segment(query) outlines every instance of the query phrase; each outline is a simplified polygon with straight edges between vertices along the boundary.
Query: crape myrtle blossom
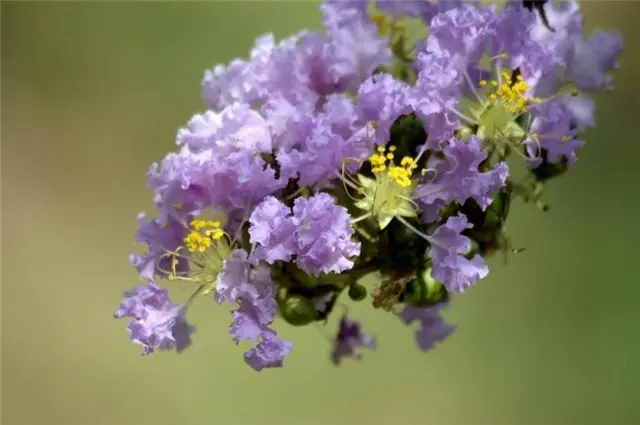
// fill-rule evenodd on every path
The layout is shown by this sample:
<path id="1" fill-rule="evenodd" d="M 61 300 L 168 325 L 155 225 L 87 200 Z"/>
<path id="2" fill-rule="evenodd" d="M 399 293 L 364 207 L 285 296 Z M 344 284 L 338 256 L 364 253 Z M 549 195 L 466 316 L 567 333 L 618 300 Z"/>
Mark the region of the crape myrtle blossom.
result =
<path id="1" fill-rule="evenodd" d="M 547 210 L 541 199 L 545 185 L 574 166 L 584 142 L 581 131 L 595 124 L 595 103 L 587 93 L 611 90 L 622 46 L 620 34 L 599 30 L 585 36 L 578 2 L 547 3 L 513 0 L 500 6 L 464 1 L 408 0 L 326 0 L 321 6 L 323 31 L 302 31 L 279 41 L 272 35 L 260 35 L 246 57 L 206 70 L 201 89 L 207 108 L 196 114 L 176 134 L 177 149 L 150 167 L 146 177 L 158 213 L 139 215 L 135 240 L 145 245 L 145 251 L 129 257 L 143 283 L 125 293 L 114 317 L 128 318 L 127 333 L 146 355 L 162 349 L 183 352 L 197 337 L 187 319 L 189 306 L 202 296 L 231 308 L 230 340 L 250 345 L 244 353 L 244 362 L 255 371 L 282 367 L 296 342 L 287 340 L 287 329 L 273 330 L 277 319 L 291 326 L 323 325 L 338 315 L 337 331 L 331 341 L 330 360 L 335 366 L 376 348 L 378 340 L 353 317 L 344 302 L 371 300 L 373 307 L 388 311 L 409 327 L 415 326 L 416 347 L 428 352 L 453 335 L 456 327 L 446 322 L 443 309 L 490 274 L 485 258 L 495 253 L 515 253 L 505 228 L 512 199 L 518 198 Z M 178 305 L 170 300 L 165 284 L 192 285 L 192 295 Z M 430 35 L 416 42 L 408 37 L 405 17 L 424 23 Z M 527 178 L 516 180 L 506 163 L 511 158 L 525 162 Z M 373 274 L 379 283 L 370 288 L 362 277 Z"/>

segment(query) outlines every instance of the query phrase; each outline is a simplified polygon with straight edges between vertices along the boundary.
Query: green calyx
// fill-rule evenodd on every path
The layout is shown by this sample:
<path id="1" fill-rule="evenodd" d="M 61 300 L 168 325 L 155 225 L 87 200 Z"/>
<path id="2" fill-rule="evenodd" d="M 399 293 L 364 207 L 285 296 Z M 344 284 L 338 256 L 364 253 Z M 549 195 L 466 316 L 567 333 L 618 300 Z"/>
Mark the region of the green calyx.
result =
<path id="1" fill-rule="evenodd" d="M 353 283 L 349 288 L 348 292 L 348 296 L 354 301 L 360 301 L 365 299 L 367 295 L 367 291 L 365 287 L 357 283 Z"/>
<path id="2" fill-rule="evenodd" d="M 282 317 L 288 323 L 294 326 L 303 326 L 311 323 L 318 318 L 318 313 L 312 301 L 302 295 L 296 294 L 287 294 L 283 299 L 278 301 L 279 310 Z"/>
<path id="3" fill-rule="evenodd" d="M 417 278 L 407 283 L 402 296 L 400 300 L 408 304 L 420 307 L 430 307 L 444 302 L 448 300 L 448 292 L 442 283 L 436 280 L 431 277 L 431 267 L 423 269 L 419 274 Z"/>

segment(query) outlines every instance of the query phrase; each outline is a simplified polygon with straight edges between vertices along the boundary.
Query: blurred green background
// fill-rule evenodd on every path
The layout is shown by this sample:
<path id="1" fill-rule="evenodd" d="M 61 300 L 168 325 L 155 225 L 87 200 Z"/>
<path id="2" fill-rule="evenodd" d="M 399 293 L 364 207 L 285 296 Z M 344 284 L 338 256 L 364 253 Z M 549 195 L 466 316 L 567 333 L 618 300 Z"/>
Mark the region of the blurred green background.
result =
<path id="1" fill-rule="evenodd" d="M 140 348 L 128 342 L 124 321 L 111 319 L 123 290 L 138 284 L 137 274 L 128 261 L 138 211 L 154 212 L 144 172 L 174 146 L 175 131 L 196 112 L 204 110 L 199 85 L 204 69 L 238 56 L 246 57 L 255 35 L 272 31 L 280 38 L 305 27 L 319 28 L 320 14 L 315 2 L 217 2 L 206 3 L 2 2 L 2 290 L 2 424 L 7 425 L 63 424 L 67 425 L 222 424 L 227 425 L 424 424 L 445 425 L 640 424 L 640 341 L 639 284 L 637 275 L 640 202 L 637 194 L 640 147 L 637 136 L 639 49 L 637 44 L 640 4 L 629 2 L 587 2 L 583 6 L 589 27 L 616 28 L 624 33 L 626 48 L 615 92 L 599 96 L 597 129 L 587 135 L 588 144 L 574 170 L 551 187 L 546 198 L 553 210 L 545 214 L 518 203 L 508 226 L 515 245 L 528 248 L 505 265 L 496 257 L 489 278 L 456 300 L 447 317 L 461 326 L 454 338 L 427 355 L 415 348 L 412 331 L 387 314 L 371 311 L 367 302 L 352 310 L 379 339 L 379 351 L 335 369 L 329 365 L 327 341 L 316 328 L 277 328 L 296 345 L 284 368 L 256 374 L 242 362 L 243 347 L 235 346 L 228 334 L 229 312 L 204 298 L 190 312 L 190 320 L 198 326 L 194 347 L 181 356 L 166 352 L 143 359 Z M 176 297 L 186 298 L 187 288 L 176 287 Z"/>

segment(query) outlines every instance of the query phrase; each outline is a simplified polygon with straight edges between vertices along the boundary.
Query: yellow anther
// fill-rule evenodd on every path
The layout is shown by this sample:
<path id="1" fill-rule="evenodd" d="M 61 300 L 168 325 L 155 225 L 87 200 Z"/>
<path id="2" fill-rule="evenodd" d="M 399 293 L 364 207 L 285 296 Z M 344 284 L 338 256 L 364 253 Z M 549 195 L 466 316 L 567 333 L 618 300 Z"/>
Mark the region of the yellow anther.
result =
<path id="1" fill-rule="evenodd" d="M 480 87 L 485 87 L 487 85 L 487 81 L 485 80 L 481 80 L 479 83 Z"/>
<path id="2" fill-rule="evenodd" d="M 174 206 L 175 209 L 178 210 L 182 209 L 183 207 L 183 203 L 181 202 L 177 202 Z"/>
<path id="3" fill-rule="evenodd" d="M 388 153 L 387 152 L 386 157 L 389 160 L 393 160 L 394 158 L 394 154 L 392 153 Z"/>
<path id="4" fill-rule="evenodd" d="M 540 104 L 542 103 L 542 99 L 538 97 L 536 97 L 535 99 L 534 97 L 534 102 L 539 105 Z"/>
<path id="5" fill-rule="evenodd" d="M 200 230 L 206 227 L 206 222 L 203 220 L 195 219 L 191 221 L 190 226 L 195 230 Z"/>
<path id="6" fill-rule="evenodd" d="M 564 136 L 560 139 L 564 142 L 568 141 L 569 140 L 569 136 L 565 136 L 567 135 Z"/>
<path id="7" fill-rule="evenodd" d="M 416 164 L 415 163 L 414 159 L 408 156 L 405 156 L 401 161 L 401 166 L 408 167 L 412 167 Z"/>
<path id="8" fill-rule="evenodd" d="M 490 96 L 489 94 L 489 99 L 493 101 L 497 100 L 497 96 L 495 94 L 491 94 Z"/>
<path id="9" fill-rule="evenodd" d="M 191 252 L 203 252 L 207 250 L 211 246 L 212 242 L 210 238 L 199 233 L 194 231 L 187 235 L 184 239 L 187 249 Z"/>
<path id="10" fill-rule="evenodd" d="M 529 135 L 531 139 L 535 141 L 539 141 L 539 137 L 538 133 L 534 132 L 531 132 L 533 133 L 529 133 L 531 134 Z"/>
<path id="11" fill-rule="evenodd" d="M 395 145 L 390 145 L 389 147 L 389 151 L 391 152 L 395 152 L 397 148 L 396 147 Z"/>
<path id="12" fill-rule="evenodd" d="M 384 146 L 378 146 L 376 150 L 380 153 L 384 153 L 386 150 Z"/>

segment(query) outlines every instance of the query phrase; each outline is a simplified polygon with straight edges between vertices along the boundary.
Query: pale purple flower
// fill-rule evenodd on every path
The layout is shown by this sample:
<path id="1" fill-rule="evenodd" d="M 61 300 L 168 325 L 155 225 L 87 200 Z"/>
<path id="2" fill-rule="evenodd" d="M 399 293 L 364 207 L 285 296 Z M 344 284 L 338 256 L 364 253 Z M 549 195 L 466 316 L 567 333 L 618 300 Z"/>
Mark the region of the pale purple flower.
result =
<path id="1" fill-rule="evenodd" d="M 392 57 L 388 39 L 379 37 L 377 26 L 371 20 L 366 12 L 366 3 L 357 1 L 339 2 L 334 1 L 323 4 L 323 8 L 327 42 L 324 52 L 324 59 L 333 81 L 341 91 L 355 92 L 361 83 L 372 74 L 380 66 L 389 62 Z M 336 11 L 340 14 L 340 18 L 336 18 Z"/>
<path id="2" fill-rule="evenodd" d="M 247 252 L 243 249 L 235 249 L 228 258 L 224 259 L 222 267 L 218 274 L 216 282 L 216 299 L 218 303 L 228 302 L 233 303 L 236 301 L 250 283 L 249 282 L 251 270 Z"/>
<path id="3" fill-rule="evenodd" d="M 166 255 L 168 251 L 174 251 L 183 243 L 183 239 L 187 232 L 185 227 L 182 223 L 170 218 L 165 223 L 157 219 L 150 219 L 143 213 L 138 214 L 138 228 L 135 241 L 147 244 L 147 251 L 143 254 L 130 254 L 130 260 L 137 270 L 140 277 L 146 280 L 152 280 L 157 276 L 166 276 L 171 270 L 171 261 Z M 180 261 L 175 270 L 179 272 L 185 270 L 186 266 L 185 261 Z"/>
<path id="4" fill-rule="evenodd" d="M 457 327 L 447 324 L 440 314 L 442 307 L 441 305 L 423 308 L 414 306 L 406 305 L 399 316 L 403 323 L 409 325 L 414 322 L 418 322 L 420 326 L 416 331 L 415 335 L 416 343 L 421 350 L 426 351 L 433 349 L 435 345 L 442 342 L 450 336 L 451 336 Z"/>
<path id="5" fill-rule="evenodd" d="M 292 344 L 277 337 L 276 333 L 269 328 L 275 317 L 277 309 L 277 303 L 275 299 L 275 288 L 270 275 L 270 269 L 262 267 L 251 269 L 244 251 L 237 250 L 232 259 L 226 261 L 219 275 L 216 290 L 216 295 L 218 302 L 226 301 L 237 304 L 237 309 L 232 311 L 233 322 L 230 326 L 230 334 L 237 345 L 241 341 L 259 341 L 256 347 L 248 350 L 244 356 L 246 363 L 257 371 L 265 368 L 282 366 L 284 356 L 291 350 Z"/>
<path id="6" fill-rule="evenodd" d="M 374 75 L 362 83 L 358 91 L 358 100 L 355 107 L 358 118 L 362 123 L 371 122 L 375 122 L 375 131 L 372 145 L 385 145 L 389 140 L 391 127 L 400 116 L 413 112 L 408 97 L 410 86 L 403 82 L 395 79 L 389 74 L 382 73 Z"/>
<path id="7" fill-rule="evenodd" d="M 353 358 L 358 360 L 362 358 L 361 348 L 367 348 L 372 350 L 376 350 L 376 342 L 375 338 L 363 332 L 359 323 L 348 319 L 346 315 L 341 318 L 338 331 L 334 341 L 334 346 L 331 355 L 331 360 L 337 367 L 343 358 Z"/>
<path id="8" fill-rule="evenodd" d="M 287 152 L 296 147 L 299 147 L 301 142 L 305 140 L 310 133 L 313 126 L 316 106 L 303 103 L 302 104 L 293 102 L 282 95 L 274 95 L 262 106 L 262 111 L 268 122 L 270 127 L 273 140 L 274 150 L 278 152 L 282 151 Z"/>
<path id="9" fill-rule="evenodd" d="M 324 105 L 323 114 L 324 115 L 326 124 L 330 126 L 331 131 L 346 140 L 353 134 L 356 129 L 355 122 L 357 118 L 356 107 L 352 101 L 343 94 L 333 94 L 328 96 Z"/>
<path id="10" fill-rule="evenodd" d="M 531 130 L 525 142 L 527 153 L 531 159 L 528 163 L 529 167 L 534 168 L 538 166 L 542 161 L 540 154 L 542 150 L 546 151 L 546 161 L 549 163 L 560 163 L 565 157 L 568 164 L 572 165 L 577 159 L 576 151 L 584 145 L 583 141 L 574 139 L 578 132 L 571 127 L 574 117 L 563 103 L 551 101 L 537 107 L 531 126 Z M 530 135 L 535 134 L 535 139 Z"/>
<path id="11" fill-rule="evenodd" d="M 336 205 L 334 200 L 329 194 L 319 193 L 309 198 L 297 198 L 294 204 L 293 212 L 298 228 L 296 233 L 297 249 L 297 256 L 296 261 L 300 268 L 309 274 L 328 273 L 338 273 L 348 270 L 353 267 L 353 258 L 360 254 L 360 243 L 351 239 L 354 232 L 347 209 L 341 206 Z"/>
<path id="12" fill-rule="evenodd" d="M 417 200 L 421 207 L 423 220 L 428 223 L 436 220 L 442 207 L 454 201 L 462 204 L 468 199 L 473 198 L 483 211 L 491 202 L 495 193 L 505 184 L 508 173 L 508 167 L 506 163 L 500 162 L 487 172 L 479 172 L 479 165 L 487 158 L 487 154 L 482 148 L 482 140 L 474 136 L 467 141 L 452 139 L 442 148 L 446 159 L 433 162 L 429 166 L 435 171 L 426 173 L 421 182 L 415 190 L 413 197 Z"/>
<path id="13" fill-rule="evenodd" d="M 551 30 L 545 26 L 542 19 L 538 14 L 536 23 L 531 32 L 531 38 L 539 42 L 555 52 L 564 60 L 564 77 L 558 79 L 555 88 L 565 82 L 570 82 L 581 89 L 592 91 L 611 90 L 613 86 L 613 78 L 610 73 L 618 69 L 618 58 L 623 48 L 621 35 L 617 32 L 597 30 L 593 32 L 588 40 L 585 39 L 581 12 L 577 0 L 555 2 L 548 2 L 543 6 Z"/>
<path id="14" fill-rule="evenodd" d="M 476 3 L 478 0 L 376 0 L 375 4 L 380 11 L 397 18 L 404 17 L 419 18 L 428 25 L 433 17 L 450 9 L 457 8 L 466 3 Z"/>
<path id="15" fill-rule="evenodd" d="M 479 61 L 486 48 L 487 41 L 493 39 L 497 30 L 495 24 L 497 18 L 495 5 L 487 8 L 477 6 L 473 4 L 464 4 L 434 16 L 429 25 L 430 34 L 426 42 L 426 50 L 432 52 L 437 52 L 444 50 L 464 61 L 460 63 L 463 68 L 465 63 L 470 63 Z"/>
<path id="16" fill-rule="evenodd" d="M 595 127 L 595 102 L 588 97 L 580 94 L 576 95 L 569 94 L 561 97 L 559 99 L 571 114 L 573 123 L 574 123 L 579 131 L 583 131 L 589 128 Z"/>
<path id="17" fill-rule="evenodd" d="M 471 240 L 466 236 L 462 235 L 463 231 L 473 226 L 463 214 L 449 217 L 446 223 L 436 228 L 427 239 L 431 245 L 428 254 L 433 261 L 432 272 L 432 277 L 443 283 L 449 292 L 462 292 L 479 280 L 485 278 L 489 271 L 480 254 L 468 259 L 464 256 L 470 249 Z"/>
<path id="18" fill-rule="evenodd" d="M 211 70 L 206 71 L 202 84 L 202 95 L 209 107 L 214 110 L 221 110 L 236 102 L 245 103 L 255 107 L 263 104 L 273 93 L 281 93 L 294 94 L 299 98 L 304 98 L 307 81 L 304 74 L 299 73 L 295 65 L 297 50 L 297 43 L 304 32 L 276 43 L 273 34 L 266 34 L 257 38 L 248 60 L 234 60 L 227 66 L 218 65 Z"/>
<path id="19" fill-rule="evenodd" d="M 248 350 L 244 355 L 245 362 L 256 371 L 260 371 L 266 368 L 282 367 L 284 357 L 286 357 L 292 349 L 292 344 L 288 341 L 280 339 L 274 331 L 268 330 L 261 334 L 261 340 L 255 347 Z"/>
<path id="20" fill-rule="evenodd" d="M 254 210 L 249 219 L 250 227 L 249 229 L 250 241 L 254 246 L 252 256 L 255 261 L 263 260 L 272 265 L 276 261 L 288 261 L 295 252 L 296 248 L 295 234 L 296 230 L 296 223 L 290 216 L 291 210 L 279 200 L 274 197 L 270 196 L 262 201 Z"/>
<path id="21" fill-rule="evenodd" d="M 124 294 L 123 300 L 119 308 L 113 316 L 117 318 L 129 317 L 132 319 L 127 326 L 130 338 L 135 343 L 143 346 L 143 355 L 151 354 L 156 350 L 168 350 L 174 347 L 180 353 L 191 345 L 190 335 L 196 329 L 185 321 L 186 304 L 180 305 L 173 304 L 169 298 L 167 290 L 152 283 L 135 287 L 132 291 Z"/>
<path id="22" fill-rule="evenodd" d="M 271 152 L 273 149 L 269 123 L 257 112 L 251 109 L 249 105 L 240 103 L 233 103 L 219 113 L 211 111 L 201 114 L 196 114 L 189 122 L 187 128 L 180 129 L 177 136 L 177 145 L 187 145 L 192 152 L 197 153 L 207 149 L 215 149 L 218 155 L 223 156 L 235 151 L 248 151 L 255 154 L 263 152 Z"/>
<path id="23" fill-rule="evenodd" d="M 437 149 L 441 140 L 447 140 L 451 138 L 456 130 L 460 125 L 460 118 L 451 111 L 457 109 L 462 91 L 463 77 L 459 71 L 457 60 L 452 54 L 445 50 L 432 51 L 419 53 L 417 58 L 418 78 L 415 85 L 409 92 L 409 101 L 418 116 L 424 123 L 428 134 L 427 147 Z"/>

